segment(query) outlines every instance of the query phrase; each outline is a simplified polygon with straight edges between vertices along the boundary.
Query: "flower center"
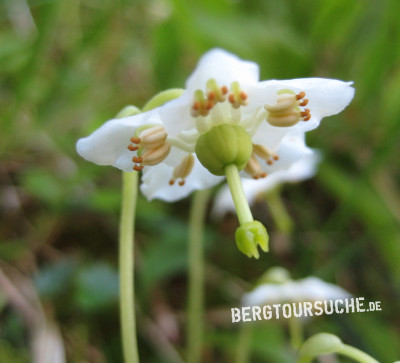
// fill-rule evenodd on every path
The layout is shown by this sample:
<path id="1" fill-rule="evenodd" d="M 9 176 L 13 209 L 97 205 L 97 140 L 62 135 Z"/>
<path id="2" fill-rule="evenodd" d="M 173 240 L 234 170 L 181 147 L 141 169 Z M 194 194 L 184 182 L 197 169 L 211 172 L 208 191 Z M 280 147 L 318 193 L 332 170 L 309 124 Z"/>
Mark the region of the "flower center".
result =
<path id="1" fill-rule="evenodd" d="M 223 124 L 235 124 L 239 123 L 241 119 L 240 106 L 246 106 L 248 103 L 248 96 L 241 88 L 238 82 L 233 82 L 230 87 L 230 89 L 225 85 L 220 87 L 214 79 L 209 79 L 206 84 L 206 91 L 201 90 L 199 89 L 195 91 L 193 103 L 190 111 L 192 116 L 195 120 L 195 125 L 199 133 L 203 134 L 209 131 L 213 126 Z"/>

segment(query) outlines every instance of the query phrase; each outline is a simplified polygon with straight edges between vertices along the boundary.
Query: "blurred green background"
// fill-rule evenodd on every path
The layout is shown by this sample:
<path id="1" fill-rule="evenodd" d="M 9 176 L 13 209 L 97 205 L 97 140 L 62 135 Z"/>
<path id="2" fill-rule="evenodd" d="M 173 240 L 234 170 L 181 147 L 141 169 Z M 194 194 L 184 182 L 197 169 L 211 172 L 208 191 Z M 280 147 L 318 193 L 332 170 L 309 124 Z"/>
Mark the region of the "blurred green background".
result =
<path id="1" fill-rule="evenodd" d="M 57 325 L 50 335 L 63 340 L 69 362 L 121 362 L 118 309 L 117 239 L 121 176 L 117 169 L 93 165 L 80 158 L 75 151 L 76 139 L 87 135 L 127 104 L 143 105 L 152 95 L 166 88 L 181 87 L 203 53 L 216 45 L 260 64 L 262 79 L 278 78 L 323 77 L 354 81 L 357 95 L 346 111 L 323 121 L 321 127 L 307 134 L 308 145 L 322 150 L 324 157 L 316 177 L 304 183 L 283 186 L 281 196 L 296 226 L 290 234 L 280 232 L 270 215 L 267 204 L 261 202 L 254 206 L 254 214 L 269 228 L 272 251 L 257 260 L 245 258 L 234 245 L 235 215 L 227 215 L 221 223 L 208 216 L 206 246 L 206 338 L 203 359 L 208 362 L 231 362 L 234 356 L 238 329 L 230 320 L 230 308 L 239 305 L 241 296 L 270 266 L 285 266 L 296 279 L 312 275 L 340 285 L 356 296 L 382 301 L 383 312 L 325 316 L 305 323 L 306 336 L 322 331 L 338 334 L 345 342 L 366 351 L 383 363 L 400 359 L 400 193 L 399 189 L 400 117 L 400 2 L 396 0 L 205 0 L 201 1 L 165 0 L 116 1 L 112 0 L 0 0 L 0 253 L 1 281 L 11 282 L 35 306 L 34 313 Z M 187 287 L 187 215 L 190 198 L 172 205 L 140 198 L 138 208 L 136 239 L 138 339 L 143 362 L 179 362 L 184 352 L 185 311 Z M 5 298 L 4 291 L 0 290 L 0 362 L 28 362 L 31 356 L 30 343 L 32 336 L 29 319 L 37 319 L 25 315 Z M 294 362 L 286 325 L 279 321 L 259 323 L 252 346 L 252 362 Z"/>

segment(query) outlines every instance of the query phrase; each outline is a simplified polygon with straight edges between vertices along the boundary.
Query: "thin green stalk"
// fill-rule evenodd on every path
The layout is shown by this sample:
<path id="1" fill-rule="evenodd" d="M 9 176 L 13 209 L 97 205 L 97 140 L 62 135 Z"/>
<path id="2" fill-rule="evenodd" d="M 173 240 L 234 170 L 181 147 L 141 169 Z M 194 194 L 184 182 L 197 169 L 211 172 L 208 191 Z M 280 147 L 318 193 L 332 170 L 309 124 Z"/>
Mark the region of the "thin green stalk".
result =
<path id="1" fill-rule="evenodd" d="M 210 194 L 210 190 L 202 190 L 195 193 L 193 199 L 190 212 L 189 231 L 189 258 L 188 305 L 187 351 L 187 363 L 197 363 L 201 361 L 201 356 L 203 340 L 204 299 L 204 255 L 203 242 L 204 224 L 207 204 Z"/>
<path id="2" fill-rule="evenodd" d="M 380 363 L 372 357 L 366 353 L 356 348 L 349 345 L 343 344 L 343 346 L 340 350 L 339 353 L 344 355 L 357 361 L 361 363 Z"/>
<path id="3" fill-rule="evenodd" d="M 294 349 L 298 350 L 303 342 L 303 330 L 302 323 L 299 319 L 295 317 L 291 317 L 288 322 L 289 328 L 290 338 L 291 344 Z"/>
<path id="4" fill-rule="evenodd" d="M 119 251 L 120 289 L 120 317 L 124 363 L 138 363 L 139 359 L 136 335 L 136 327 L 134 303 L 134 227 L 138 180 L 138 172 L 123 172 L 122 202 L 120 222 Z"/>
<path id="5" fill-rule="evenodd" d="M 280 194 L 279 188 L 274 188 L 276 189 L 270 191 L 265 194 L 265 199 L 267 203 L 271 213 L 272 218 L 273 218 L 278 230 L 283 233 L 288 234 L 292 231 L 293 227 L 293 223 L 291 218 L 287 211 Z"/>
<path id="6" fill-rule="evenodd" d="M 250 346 L 252 335 L 253 329 L 252 325 L 247 323 L 243 323 L 240 327 L 239 336 L 239 340 L 237 345 L 236 354 L 236 363 L 248 363 L 250 360 Z"/>
<path id="7" fill-rule="evenodd" d="M 254 221 L 244 192 L 239 173 L 237 166 L 234 163 L 225 167 L 225 173 L 226 177 L 232 196 L 233 200 L 237 213 L 240 225 Z"/>

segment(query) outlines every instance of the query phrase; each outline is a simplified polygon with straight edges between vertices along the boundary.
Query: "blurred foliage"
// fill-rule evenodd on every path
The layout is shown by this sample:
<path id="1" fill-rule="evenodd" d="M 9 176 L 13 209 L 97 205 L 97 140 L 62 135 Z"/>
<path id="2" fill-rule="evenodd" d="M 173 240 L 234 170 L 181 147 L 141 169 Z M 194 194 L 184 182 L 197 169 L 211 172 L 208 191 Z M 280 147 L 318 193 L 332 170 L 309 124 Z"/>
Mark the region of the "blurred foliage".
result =
<path id="1" fill-rule="evenodd" d="M 400 151 L 400 26 L 398 19 L 400 4 L 399 0 L 207 0 L 199 2 L 191 0 L 118 0 L 0 0 L 0 266 L 11 265 L 34 281 L 46 314 L 60 326 L 70 362 L 121 362 L 118 316 L 117 244 L 120 174 L 116 169 L 93 165 L 79 158 L 75 151 L 75 140 L 88 134 L 128 104 L 142 105 L 158 90 L 182 86 L 203 52 L 212 47 L 221 47 L 260 64 L 262 79 L 277 78 L 324 77 L 355 81 L 356 98 L 345 112 L 323 121 L 322 126 L 308 135 L 308 144 L 323 151 L 324 159 L 318 174 L 313 180 L 283 187 L 282 198 L 296 226 L 290 237 L 278 232 L 265 204 L 254 205 L 254 213 L 268 226 L 273 250 L 256 261 L 247 259 L 237 251 L 233 241 L 237 218 L 228 215 L 221 223 L 208 219 L 206 292 L 208 333 L 204 354 L 206 361 L 232 361 L 238 334 L 230 322 L 230 307 L 239 305 L 240 295 L 270 266 L 279 265 L 288 268 L 295 278 L 315 275 L 340 285 L 356 296 L 382 301 L 383 312 L 325 317 L 308 322 L 305 329 L 308 335 L 324 330 L 337 334 L 347 343 L 363 349 L 385 363 L 400 359 L 400 290 L 400 172 L 398 159 Z M 175 362 L 171 350 L 184 353 L 184 315 L 186 300 L 186 240 L 189 199 L 173 204 L 146 201 L 141 197 L 138 208 L 137 237 L 137 300 L 140 350 L 144 362 Z M 0 296 L 0 362 L 24 362 L 28 360 L 29 343 L 25 324 Z M 267 322 L 258 326 L 253 335 L 252 362 L 289 362 L 293 360 L 285 324 Z M 174 322 L 165 325 L 166 317 Z"/>

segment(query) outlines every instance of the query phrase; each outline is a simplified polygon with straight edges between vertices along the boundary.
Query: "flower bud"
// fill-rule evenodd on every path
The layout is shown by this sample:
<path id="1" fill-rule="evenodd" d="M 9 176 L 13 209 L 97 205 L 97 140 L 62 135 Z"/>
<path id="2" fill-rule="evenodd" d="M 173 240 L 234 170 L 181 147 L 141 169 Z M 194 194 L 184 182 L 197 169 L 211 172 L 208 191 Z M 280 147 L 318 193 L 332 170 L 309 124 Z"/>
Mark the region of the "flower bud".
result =
<path id="1" fill-rule="evenodd" d="M 266 230 L 264 226 L 258 221 L 254 221 L 243 224 L 237 228 L 235 235 L 236 243 L 239 250 L 243 253 L 249 257 L 254 257 L 257 259 L 259 258 L 258 245 L 264 252 L 268 252 L 268 244 L 269 238 Z"/>
<path id="2" fill-rule="evenodd" d="M 250 136 L 241 126 L 228 124 L 223 124 L 221 125 L 215 126 L 210 130 L 200 136 L 196 143 L 195 150 L 197 156 L 202 165 L 215 175 L 224 175 L 226 166 L 233 164 L 237 166 L 238 170 L 242 170 L 246 165 L 252 154 L 252 144 Z"/>
<path id="3" fill-rule="evenodd" d="M 339 352 L 344 346 L 340 338 L 335 335 L 327 333 L 319 333 L 309 338 L 306 342 L 304 342 L 300 349 L 298 362 L 309 362 L 315 357 L 321 355 Z"/>

